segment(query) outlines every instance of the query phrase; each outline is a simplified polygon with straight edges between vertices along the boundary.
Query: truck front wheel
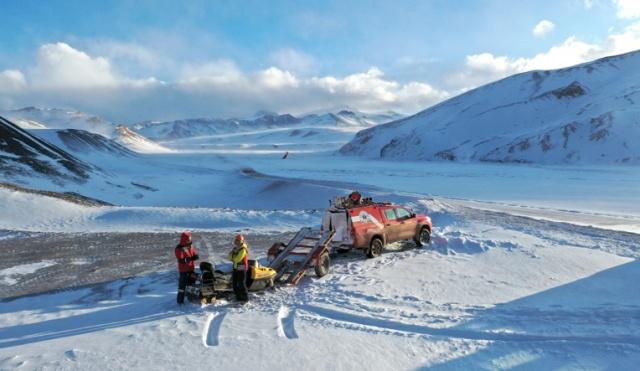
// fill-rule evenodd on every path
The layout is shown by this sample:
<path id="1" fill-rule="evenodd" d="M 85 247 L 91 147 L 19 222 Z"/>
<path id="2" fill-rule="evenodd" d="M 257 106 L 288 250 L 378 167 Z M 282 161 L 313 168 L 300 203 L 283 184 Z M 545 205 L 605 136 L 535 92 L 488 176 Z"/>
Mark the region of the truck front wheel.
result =
<path id="1" fill-rule="evenodd" d="M 371 241 L 369 248 L 367 249 L 366 254 L 368 258 L 373 258 L 377 257 L 381 254 L 384 247 L 384 244 L 381 238 L 377 237 L 374 237 Z"/>
<path id="2" fill-rule="evenodd" d="M 428 228 L 426 227 L 422 227 L 416 237 L 414 237 L 414 241 L 417 247 L 421 247 L 429 244 L 431 238 L 431 234 Z"/>

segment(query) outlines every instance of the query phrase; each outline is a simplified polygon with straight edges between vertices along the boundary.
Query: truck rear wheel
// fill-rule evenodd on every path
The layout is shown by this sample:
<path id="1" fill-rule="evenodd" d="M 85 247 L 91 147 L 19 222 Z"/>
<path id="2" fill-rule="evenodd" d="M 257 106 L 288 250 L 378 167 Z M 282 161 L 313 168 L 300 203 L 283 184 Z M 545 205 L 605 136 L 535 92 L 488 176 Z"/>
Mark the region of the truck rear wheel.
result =
<path id="1" fill-rule="evenodd" d="M 415 236 L 414 241 L 417 247 L 421 247 L 429 244 L 431 236 L 431 234 L 428 228 L 426 227 L 422 227 L 420 231 L 416 237 Z"/>
<path id="2" fill-rule="evenodd" d="M 370 245 L 366 252 L 368 258 L 373 258 L 377 257 L 381 254 L 384 247 L 384 244 L 381 238 L 377 237 L 376 237 L 371 240 L 371 241 Z"/>
<path id="3" fill-rule="evenodd" d="M 330 259 L 329 254 L 325 252 L 319 258 L 317 263 L 314 268 L 315 269 L 315 273 L 318 278 L 320 278 L 324 276 L 329 272 L 330 264 Z"/>

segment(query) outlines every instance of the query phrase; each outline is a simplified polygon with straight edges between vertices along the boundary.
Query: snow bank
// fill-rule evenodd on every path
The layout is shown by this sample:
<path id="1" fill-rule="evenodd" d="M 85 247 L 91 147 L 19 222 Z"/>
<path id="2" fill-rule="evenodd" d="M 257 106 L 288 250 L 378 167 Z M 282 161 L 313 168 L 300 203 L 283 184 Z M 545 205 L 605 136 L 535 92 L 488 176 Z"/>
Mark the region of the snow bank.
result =
<path id="1" fill-rule="evenodd" d="M 0 229 L 11 230 L 48 232 L 90 232 L 180 231 L 185 229 L 198 230 L 241 230 L 266 232 L 278 230 L 295 230 L 305 226 L 318 224 L 321 216 L 320 211 L 314 210 L 255 210 L 208 208 L 137 207 L 86 207 L 53 198 L 0 189 L 0 202 L 3 206 L 3 212 L 0 216 Z"/>
<path id="2" fill-rule="evenodd" d="M 8 285 L 12 285 L 18 283 L 18 277 L 25 275 L 32 274 L 38 271 L 38 270 L 46 268 L 56 264 L 56 261 L 45 260 L 37 263 L 25 264 L 11 267 L 6 269 L 0 270 L 0 284 Z"/>

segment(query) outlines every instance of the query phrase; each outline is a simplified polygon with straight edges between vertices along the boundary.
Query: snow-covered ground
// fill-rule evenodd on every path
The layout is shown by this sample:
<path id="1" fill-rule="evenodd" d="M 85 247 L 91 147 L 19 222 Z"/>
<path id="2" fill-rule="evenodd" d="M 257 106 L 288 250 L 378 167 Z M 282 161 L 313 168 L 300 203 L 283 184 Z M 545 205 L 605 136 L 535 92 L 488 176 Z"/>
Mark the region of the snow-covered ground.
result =
<path id="1" fill-rule="evenodd" d="M 174 272 L 160 272 L 80 289 L 5 301 L 0 308 L 0 369 L 178 369 L 207 366 L 219 369 L 337 369 L 417 369 L 429 366 L 438 369 L 508 368 L 531 369 L 633 369 L 640 361 L 640 296 L 637 288 L 640 236 L 475 209 L 440 201 L 419 199 L 409 203 L 415 208 L 429 210 L 439 229 L 430 248 L 416 249 L 409 245 L 395 245 L 379 258 L 369 260 L 354 252 L 334 257 L 331 274 L 321 279 L 307 278 L 299 285 L 252 295 L 252 303 L 241 308 L 224 301 L 209 306 L 189 305 L 180 309 L 174 302 L 176 279 Z"/>
<path id="2" fill-rule="evenodd" d="M 243 209 L 158 207 L 114 206 L 88 207 L 53 198 L 13 191 L 0 188 L 0 204 L 5 205 L 5 212 L 0 215 L 0 229 L 42 232 L 111 232 L 174 231 L 190 229 L 199 231 L 216 230 L 231 230 L 248 229 L 253 232 L 286 231 L 295 230 L 317 222 L 321 216 L 321 210 L 247 210 Z"/>
<path id="3" fill-rule="evenodd" d="M 14 252 L 31 234 L 65 233 L 64 240 L 87 233 L 195 231 L 196 243 L 210 246 L 212 231 L 258 233 L 287 232 L 318 224 L 329 199 L 356 189 L 375 198 L 397 202 L 432 217 L 435 229 L 432 244 L 417 250 L 410 243 L 393 245 L 378 259 L 366 259 L 359 251 L 333 256 L 331 273 L 322 279 L 307 277 L 298 285 L 252 295 L 252 303 L 243 307 L 223 301 L 207 306 L 175 304 L 176 273 L 166 268 L 173 252 L 168 248 L 164 263 L 144 268 L 151 273 L 78 288 L 21 297 L 14 293 L 0 304 L 0 369 L 180 369 L 205 367 L 219 369 L 363 369 L 387 370 L 431 368 L 440 369 L 635 369 L 640 362 L 640 293 L 638 288 L 640 244 L 640 168 L 632 166 L 552 166 L 377 161 L 331 155 L 337 144 L 354 134 L 349 128 L 327 128 L 306 136 L 313 129 L 298 127 L 170 140 L 160 143 L 172 152 L 115 156 L 107 153 L 91 153 L 80 157 L 101 169 L 83 183 L 53 181 L 40 177 L 8 179 L 27 187 L 77 193 L 109 202 L 117 206 L 88 207 L 53 198 L 0 188 L 0 238 L 3 246 L 15 242 Z M 89 268 L 80 246 L 64 246 L 77 261 L 48 256 L 42 245 L 27 262 L 0 261 L 0 286 L 43 279 L 66 264 Z M 163 246 L 153 246 L 157 240 L 136 241 L 125 234 L 118 237 L 118 245 L 142 244 L 139 255 Z M 203 259 L 222 262 L 227 251 L 201 249 Z M 111 255 L 118 264 L 137 263 L 120 249 Z M 268 245 L 252 246 L 254 256 L 261 256 Z M 113 267 L 96 268 L 97 274 Z"/>
<path id="4" fill-rule="evenodd" d="M 4 269 L 0 270 L 0 284 L 5 285 L 13 285 L 18 282 L 18 277 L 26 275 L 35 273 L 39 270 L 56 264 L 55 262 L 48 260 L 44 260 L 37 263 L 25 264 L 19 265 Z"/>

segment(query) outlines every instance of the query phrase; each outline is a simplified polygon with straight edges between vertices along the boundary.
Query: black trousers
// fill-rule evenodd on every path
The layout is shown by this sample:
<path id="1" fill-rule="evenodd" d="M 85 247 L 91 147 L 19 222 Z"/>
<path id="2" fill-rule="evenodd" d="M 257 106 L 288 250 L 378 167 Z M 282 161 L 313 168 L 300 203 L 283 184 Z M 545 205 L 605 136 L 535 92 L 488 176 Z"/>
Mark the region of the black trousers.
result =
<path id="1" fill-rule="evenodd" d="M 192 274 L 194 272 L 180 272 L 179 275 L 179 285 L 177 295 L 177 303 L 181 305 L 184 301 L 185 291 L 185 287 L 189 284 L 193 283 Z"/>
<path id="2" fill-rule="evenodd" d="M 248 290 L 246 282 L 246 271 L 242 270 L 234 270 L 232 276 L 232 283 L 234 292 L 237 300 L 243 302 L 248 301 Z"/>

